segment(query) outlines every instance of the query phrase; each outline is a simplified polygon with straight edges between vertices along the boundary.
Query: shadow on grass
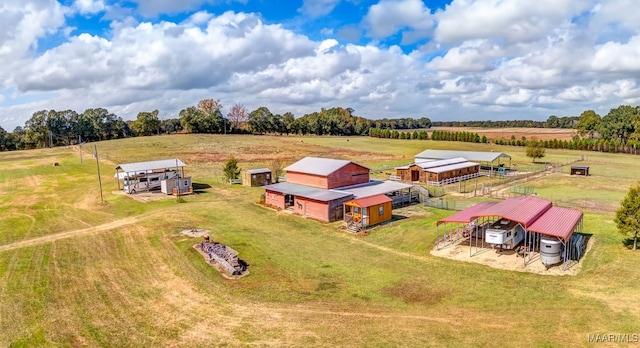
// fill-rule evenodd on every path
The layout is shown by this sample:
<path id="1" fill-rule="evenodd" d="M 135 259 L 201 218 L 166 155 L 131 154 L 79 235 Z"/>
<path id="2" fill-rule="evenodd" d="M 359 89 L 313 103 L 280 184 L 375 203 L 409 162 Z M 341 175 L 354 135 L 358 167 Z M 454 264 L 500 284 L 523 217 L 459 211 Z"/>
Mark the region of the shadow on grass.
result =
<path id="1" fill-rule="evenodd" d="M 204 190 L 211 188 L 211 185 L 204 183 L 192 183 L 192 187 L 194 192 L 199 194 L 200 193 L 204 193 Z"/>
<path id="2" fill-rule="evenodd" d="M 633 250 L 634 243 L 634 239 L 635 238 L 631 237 L 623 240 L 622 243 L 627 249 Z M 640 237 L 637 244 L 637 247 L 640 248 Z"/>

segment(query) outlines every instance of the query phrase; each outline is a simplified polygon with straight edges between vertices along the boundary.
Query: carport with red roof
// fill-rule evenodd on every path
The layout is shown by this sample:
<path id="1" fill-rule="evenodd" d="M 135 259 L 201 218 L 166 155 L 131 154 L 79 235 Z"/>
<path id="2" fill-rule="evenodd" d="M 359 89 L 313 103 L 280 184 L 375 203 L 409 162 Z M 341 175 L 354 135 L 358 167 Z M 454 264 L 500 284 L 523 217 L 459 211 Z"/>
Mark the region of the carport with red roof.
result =
<path id="1" fill-rule="evenodd" d="M 521 196 L 507 199 L 498 203 L 488 202 L 479 203 L 469 208 L 437 221 L 436 226 L 436 245 L 438 249 L 451 244 L 463 237 L 469 236 L 470 256 L 473 256 L 472 252 L 473 242 L 475 240 L 476 253 L 484 244 L 484 238 L 479 242 L 480 236 L 491 222 L 496 221 L 496 217 L 518 222 L 525 231 L 524 246 L 527 251 L 524 261 L 525 265 L 531 261 L 542 236 L 557 238 L 565 247 L 574 232 L 582 231 L 582 211 L 566 208 L 553 206 L 552 202 L 535 196 Z M 440 225 L 444 225 L 443 239 L 440 238 Z M 567 253 L 563 253 L 565 266 L 567 261 Z M 450 223 L 457 223 L 456 229 L 451 227 Z M 452 236 L 456 236 L 455 241 Z"/>

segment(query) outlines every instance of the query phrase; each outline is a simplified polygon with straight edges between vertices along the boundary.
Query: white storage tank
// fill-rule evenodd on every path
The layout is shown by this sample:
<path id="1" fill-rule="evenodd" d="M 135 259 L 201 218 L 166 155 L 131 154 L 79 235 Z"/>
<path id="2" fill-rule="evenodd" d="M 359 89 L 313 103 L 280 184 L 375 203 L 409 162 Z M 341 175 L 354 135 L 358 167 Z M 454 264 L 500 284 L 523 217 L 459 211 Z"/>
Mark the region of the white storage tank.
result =
<path id="1" fill-rule="evenodd" d="M 554 265 L 562 262 L 562 245 L 561 241 L 554 237 L 542 236 L 540 243 L 540 252 L 541 262 L 546 266 Z"/>

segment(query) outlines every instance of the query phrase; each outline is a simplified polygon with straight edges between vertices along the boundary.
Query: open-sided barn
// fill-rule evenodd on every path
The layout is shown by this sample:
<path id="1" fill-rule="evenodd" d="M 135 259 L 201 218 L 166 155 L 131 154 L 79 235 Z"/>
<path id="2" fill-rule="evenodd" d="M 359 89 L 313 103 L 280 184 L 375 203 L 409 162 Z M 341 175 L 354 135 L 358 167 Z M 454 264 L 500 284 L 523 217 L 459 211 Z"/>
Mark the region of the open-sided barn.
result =
<path id="1" fill-rule="evenodd" d="M 457 158 L 463 158 L 469 161 L 477 162 L 481 164 L 481 167 L 491 171 L 489 173 L 491 176 L 494 170 L 505 165 L 508 159 L 507 169 L 511 167 L 511 156 L 507 154 L 499 152 L 460 151 L 448 150 L 436 150 L 428 149 L 414 156 L 414 162 L 416 163 L 434 161 Z"/>
<path id="2" fill-rule="evenodd" d="M 128 193 L 133 193 L 157 189 L 161 189 L 162 182 L 166 180 L 184 178 L 184 167 L 186 166 L 180 159 L 167 159 L 160 160 L 119 164 L 115 168 L 117 172 L 113 175 L 117 180 L 119 190 L 121 180 L 123 184 L 122 189 Z M 189 185 L 184 189 L 189 190 L 191 185 L 189 178 Z"/>
<path id="3" fill-rule="evenodd" d="M 401 181 L 414 182 L 420 182 L 432 185 L 438 186 L 455 182 L 466 180 L 480 176 L 480 164 L 474 162 L 470 162 L 463 158 L 459 157 L 455 158 L 425 162 L 418 162 L 406 166 L 396 167 L 396 175 Z"/>
<path id="4" fill-rule="evenodd" d="M 486 243 L 513 249 L 522 243 L 523 261 L 525 266 L 538 256 L 543 264 L 550 265 L 561 263 L 567 264 L 570 259 L 580 258 L 582 247 L 577 245 L 581 236 L 575 233 L 582 231 L 582 225 L 583 215 L 581 211 L 562 207 L 553 206 L 552 202 L 535 196 L 523 196 L 510 198 L 500 202 L 482 202 L 440 220 L 436 222 L 437 244 L 438 248 L 452 241 L 445 238 L 439 238 L 440 234 L 448 236 L 457 235 L 453 232 L 461 228 L 469 239 L 470 256 L 474 247 L 477 254 Z M 518 242 L 507 243 L 519 234 Z M 493 239 L 492 233 L 498 234 L 497 238 Z M 462 228 L 458 226 L 463 223 Z"/>

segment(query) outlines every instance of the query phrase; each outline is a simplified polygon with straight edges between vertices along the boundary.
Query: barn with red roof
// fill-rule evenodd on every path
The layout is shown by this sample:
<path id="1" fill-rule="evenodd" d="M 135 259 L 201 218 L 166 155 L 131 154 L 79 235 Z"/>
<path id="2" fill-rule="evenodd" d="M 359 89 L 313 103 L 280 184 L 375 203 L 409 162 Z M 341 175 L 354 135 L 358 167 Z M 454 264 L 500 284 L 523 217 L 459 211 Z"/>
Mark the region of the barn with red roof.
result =
<path id="1" fill-rule="evenodd" d="M 522 253 L 525 265 L 533 259 L 536 254 L 545 265 L 551 265 L 559 263 L 566 263 L 576 253 L 573 235 L 582 231 L 583 221 L 583 213 L 578 210 L 554 206 L 551 201 L 534 196 L 511 197 L 501 202 L 487 202 L 479 203 L 464 210 L 437 221 L 436 226 L 436 247 L 439 249 L 447 245 L 458 242 L 464 238 L 468 238 L 471 256 L 480 251 L 486 244 L 494 247 L 499 246 L 501 251 L 504 245 L 492 241 L 490 233 L 503 227 L 503 233 L 521 233 L 517 243 L 506 245 Z"/>

